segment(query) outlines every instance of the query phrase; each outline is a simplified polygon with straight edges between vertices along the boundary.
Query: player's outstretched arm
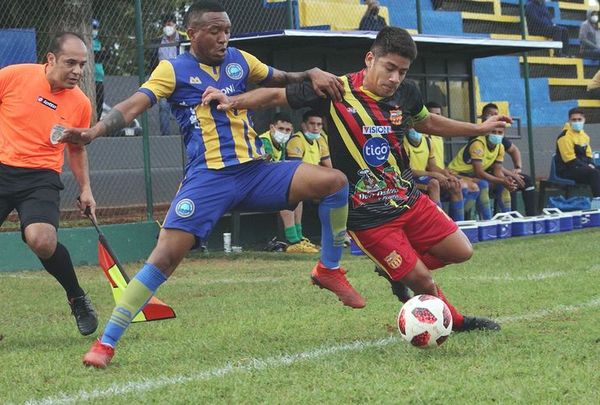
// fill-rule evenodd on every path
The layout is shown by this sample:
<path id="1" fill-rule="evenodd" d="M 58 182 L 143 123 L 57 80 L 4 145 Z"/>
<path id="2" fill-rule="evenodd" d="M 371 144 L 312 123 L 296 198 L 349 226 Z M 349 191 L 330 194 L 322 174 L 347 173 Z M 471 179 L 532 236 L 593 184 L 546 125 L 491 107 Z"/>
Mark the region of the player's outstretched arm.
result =
<path id="1" fill-rule="evenodd" d="M 75 128 L 68 128 L 64 130 L 63 134 L 59 140 L 62 143 L 68 143 L 80 145 L 84 145 L 89 143 L 98 137 L 113 133 L 120 130 L 125 127 L 136 117 L 151 106 L 151 102 L 148 96 L 142 93 L 136 92 L 132 96 L 118 104 L 101 120 L 89 129 Z"/>
<path id="2" fill-rule="evenodd" d="M 260 88 L 244 93 L 235 96 L 229 97 L 218 89 L 209 86 L 203 94 L 202 101 L 202 105 L 208 105 L 213 102 L 217 103 L 217 109 L 221 111 L 227 111 L 235 109 L 260 109 L 279 106 L 288 106 L 285 88 Z"/>
<path id="3" fill-rule="evenodd" d="M 429 114 L 424 120 L 414 124 L 415 129 L 423 133 L 431 133 L 438 134 L 445 137 L 462 136 L 474 136 L 485 135 L 498 128 L 505 128 L 508 124 L 512 123 L 512 119 L 508 116 L 500 115 L 494 116 L 481 123 L 476 124 L 455 120 L 434 114 Z"/>
<path id="4" fill-rule="evenodd" d="M 274 69 L 271 79 L 264 84 L 268 87 L 283 87 L 291 83 L 298 83 L 307 80 L 311 81 L 314 91 L 318 96 L 323 98 L 328 97 L 335 101 L 340 101 L 344 93 L 343 81 L 335 75 L 317 68 L 313 68 L 303 72 L 286 72 Z"/>

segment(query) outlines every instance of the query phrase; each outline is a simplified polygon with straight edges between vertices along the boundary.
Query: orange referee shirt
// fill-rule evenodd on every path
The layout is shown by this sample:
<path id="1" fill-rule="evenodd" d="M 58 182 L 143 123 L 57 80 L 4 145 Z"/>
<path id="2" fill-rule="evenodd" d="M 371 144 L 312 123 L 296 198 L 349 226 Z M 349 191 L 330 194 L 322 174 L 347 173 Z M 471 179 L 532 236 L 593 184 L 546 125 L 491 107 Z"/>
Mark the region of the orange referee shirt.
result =
<path id="1" fill-rule="evenodd" d="M 91 102 L 78 87 L 53 93 L 45 74 L 45 65 L 37 64 L 17 64 L 0 69 L 0 163 L 10 166 L 24 168 L 50 169 L 60 173 L 64 162 L 64 144 L 52 144 L 50 140 L 51 128 L 57 124 L 66 127 L 88 128 L 91 120 Z"/>

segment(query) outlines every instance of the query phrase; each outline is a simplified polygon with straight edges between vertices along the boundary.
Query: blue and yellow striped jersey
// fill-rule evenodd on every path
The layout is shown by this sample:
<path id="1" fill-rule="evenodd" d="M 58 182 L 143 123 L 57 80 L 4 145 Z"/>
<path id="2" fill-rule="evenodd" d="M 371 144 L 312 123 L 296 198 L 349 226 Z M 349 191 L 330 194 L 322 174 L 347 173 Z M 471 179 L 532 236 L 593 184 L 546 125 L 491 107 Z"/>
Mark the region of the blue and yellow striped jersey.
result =
<path id="1" fill-rule="evenodd" d="M 173 59 L 161 61 L 148 80 L 137 90 L 148 96 L 153 104 L 160 98 L 166 98 L 183 134 L 188 158 L 187 170 L 191 168 L 201 168 L 218 169 L 247 162 L 260 157 L 260 142 L 253 128 L 249 110 L 234 110 L 226 112 L 218 111 L 215 103 L 209 106 L 201 106 L 202 95 L 208 86 L 218 88 L 229 96 L 245 92 L 248 83 L 261 83 L 270 79 L 273 73 L 273 68 L 264 64 L 252 55 L 229 46 L 223 63 L 218 66 L 203 65 L 187 51 Z"/>

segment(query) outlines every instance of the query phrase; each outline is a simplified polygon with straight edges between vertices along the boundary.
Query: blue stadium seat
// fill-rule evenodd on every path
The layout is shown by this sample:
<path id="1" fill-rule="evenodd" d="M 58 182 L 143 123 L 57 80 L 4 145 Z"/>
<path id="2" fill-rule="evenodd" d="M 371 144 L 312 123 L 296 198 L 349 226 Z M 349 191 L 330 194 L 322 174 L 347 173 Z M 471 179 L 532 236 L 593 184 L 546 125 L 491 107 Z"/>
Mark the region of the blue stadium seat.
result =
<path id="1" fill-rule="evenodd" d="M 578 188 L 587 189 L 588 186 L 583 184 L 578 185 L 574 180 L 563 178 L 558 176 L 556 170 L 556 164 L 555 162 L 556 154 L 552 154 L 549 178 L 545 180 L 540 180 L 538 205 L 539 209 L 544 208 L 546 203 L 546 190 L 550 188 L 558 189 L 565 192 L 565 198 L 569 198 L 572 191 Z"/>

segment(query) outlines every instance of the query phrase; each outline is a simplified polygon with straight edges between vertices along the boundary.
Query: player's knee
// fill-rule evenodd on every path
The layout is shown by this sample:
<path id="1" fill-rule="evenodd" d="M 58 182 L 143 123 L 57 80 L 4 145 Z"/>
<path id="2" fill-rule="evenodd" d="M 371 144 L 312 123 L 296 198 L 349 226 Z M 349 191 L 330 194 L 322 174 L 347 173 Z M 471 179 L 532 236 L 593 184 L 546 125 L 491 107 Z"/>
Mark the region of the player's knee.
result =
<path id="1" fill-rule="evenodd" d="M 466 241 L 453 249 L 452 257 L 449 258 L 452 263 L 461 263 L 467 261 L 472 257 L 473 253 L 473 248 L 470 242 Z"/>
<path id="2" fill-rule="evenodd" d="M 429 180 L 427 187 L 427 191 L 430 192 L 435 192 L 439 191 L 440 187 L 439 183 L 437 179 L 432 178 L 432 179 Z"/>
<path id="3" fill-rule="evenodd" d="M 47 259 L 51 257 L 54 253 L 56 249 L 56 238 L 51 235 L 45 233 L 33 234 L 33 233 L 26 236 L 26 242 L 29 247 L 33 252 L 37 256 L 42 259 Z"/>
<path id="4" fill-rule="evenodd" d="M 330 189 L 328 194 L 332 194 L 347 186 L 348 182 L 347 178 L 344 173 L 335 169 L 331 171 L 330 178 L 328 184 L 330 185 Z"/>

